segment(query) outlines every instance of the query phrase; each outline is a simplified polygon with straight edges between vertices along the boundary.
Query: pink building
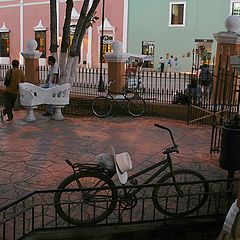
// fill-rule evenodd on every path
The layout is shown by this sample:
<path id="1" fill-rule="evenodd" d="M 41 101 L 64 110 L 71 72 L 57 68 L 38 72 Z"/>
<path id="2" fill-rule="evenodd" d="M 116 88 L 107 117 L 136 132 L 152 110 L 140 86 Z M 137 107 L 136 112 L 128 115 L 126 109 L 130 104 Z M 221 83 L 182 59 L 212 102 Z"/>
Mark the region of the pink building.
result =
<path id="1" fill-rule="evenodd" d="M 9 64 L 12 59 L 19 59 L 21 64 L 24 64 L 24 60 L 20 53 L 27 50 L 26 43 L 31 39 L 35 39 L 38 43 L 38 50 L 42 52 L 42 55 L 40 59 L 40 65 L 46 65 L 46 58 L 49 54 L 50 40 L 50 1 L 40 0 L 4 0 L 0 2 L 0 64 Z M 104 28 L 103 53 L 111 51 L 111 43 L 116 40 L 120 40 L 123 44 L 124 51 L 126 51 L 127 21 L 127 7 L 128 0 L 105 0 Z M 102 27 L 102 2 L 100 2 L 96 15 L 101 19 L 96 22 L 92 28 L 89 28 L 86 34 L 79 54 L 80 58 L 80 64 L 89 67 L 99 67 L 100 57 L 100 46 Z M 59 45 L 61 42 L 62 31 L 65 15 L 65 0 L 56 0 L 57 6 L 57 15 L 58 37 Z M 74 0 L 74 7 L 72 12 L 71 29 L 73 31 L 80 13 L 82 2 L 82 0 Z M 93 2 L 90 0 L 90 4 Z"/>

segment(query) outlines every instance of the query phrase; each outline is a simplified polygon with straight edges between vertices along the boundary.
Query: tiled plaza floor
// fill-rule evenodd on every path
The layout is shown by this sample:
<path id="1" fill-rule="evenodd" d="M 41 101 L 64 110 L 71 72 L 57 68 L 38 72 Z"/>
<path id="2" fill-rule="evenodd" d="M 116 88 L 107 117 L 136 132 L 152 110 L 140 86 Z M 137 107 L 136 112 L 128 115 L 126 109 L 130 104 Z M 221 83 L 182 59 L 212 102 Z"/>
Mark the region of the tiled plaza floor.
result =
<path id="1" fill-rule="evenodd" d="M 159 118 L 160 117 L 146 117 L 134 118 L 129 116 L 110 117 L 102 119 L 95 117 L 76 117 L 66 116 L 65 121 L 54 121 L 47 117 L 43 117 L 41 112 L 36 113 L 38 120 L 34 122 L 24 122 L 25 110 L 19 110 L 14 112 L 14 120 L 10 122 L 0 122 L 0 207 L 12 201 L 25 194 L 38 189 L 55 189 L 60 182 L 62 180 L 70 174 L 71 170 L 64 161 L 67 158 L 73 162 L 89 163 L 94 162 L 97 154 L 110 151 L 110 145 L 114 146 L 117 153 L 125 151 L 128 151 L 133 161 L 133 172 L 137 171 L 154 162 L 163 156 L 161 153 L 162 149 L 170 144 L 170 140 L 169 136 L 165 131 L 154 127 L 154 123 L 158 123 L 166 126 L 172 129 L 177 143 L 179 146 L 180 154 L 174 156 L 174 168 L 181 168 L 188 167 L 199 171 L 208 179 L 217 179 L 227 177 L 227 172 L 221 169 L 218 164 L 219 154 L 209 154 L 210 145 L 211 131 L 211 126 L 202 126 L 186 125 L 185 122 Z"/>

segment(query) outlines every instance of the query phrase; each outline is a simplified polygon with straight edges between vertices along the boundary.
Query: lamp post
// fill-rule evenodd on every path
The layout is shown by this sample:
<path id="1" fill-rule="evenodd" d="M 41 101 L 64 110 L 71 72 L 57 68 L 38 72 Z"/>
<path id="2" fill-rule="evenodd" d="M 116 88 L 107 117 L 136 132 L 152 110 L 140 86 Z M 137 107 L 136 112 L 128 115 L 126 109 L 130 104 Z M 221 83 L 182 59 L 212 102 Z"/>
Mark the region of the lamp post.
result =
<path id="1" fill-rule="evenodd" d="M 103 0 L 102 5 L 102 24 L 100 44 L 100 76 L 98 86 L 98 91 L 100 92 L 104 92 L 104 83 L 102 74 L 103 70 L 103 44 L 104 28 L 104 17 L 105 11 L 104 13 L 105 9 L 105 0 Z"/>

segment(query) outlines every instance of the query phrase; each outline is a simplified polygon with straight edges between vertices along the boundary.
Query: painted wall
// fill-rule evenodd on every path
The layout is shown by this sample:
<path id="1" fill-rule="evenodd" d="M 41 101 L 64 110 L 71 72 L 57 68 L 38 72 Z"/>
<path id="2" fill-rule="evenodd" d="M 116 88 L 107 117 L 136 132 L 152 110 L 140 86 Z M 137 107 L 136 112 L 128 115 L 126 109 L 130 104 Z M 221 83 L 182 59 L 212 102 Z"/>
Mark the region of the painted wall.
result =
<path id="1" fill-rule="evenodd" d="M 224 21 L 229 16 L 230 6 L 230 0 L 186 0 L 186 16 L 185 27 L 169 27 L 169 4 L 170 0 L 129 0 L 128 36 L 128 51 L 134 53 L 142 54 L 142 41 L 155 41 L 155 48 L 154 67 L 157 68 L 158 60 L 161 55 L 165 57 L 167 52 L 168 54 L 178 57 L 179 67 L 179 71 L 190 71 L 192 63 L 192 49 L 196 47 L 195 39 L 210 39 L 214 40 L 212 52 L 215 56 L 216 47 L 216 43 L 212 34 L 221 31 L 225 31 Z M 190 57 L 186 57 L 187 52 L 191 53 Z M 177 0 L 173 2 L 181 2 Z"/>
<path id="2" fill-rule="evenodd" d="M 50 46 L 50 10 L 49 1 L 43 0 L 0 0 L 0 28 L 5 21 L 7 27 L 10 31 L 10 59 L 21 59 L 21 51 L 26 51 L 26 44 L 28 40 L 34 38 L 35 33 L 33 28 L 38 25 L 40 19 L 43 25 L 47 29 L 46 34 L 47 39 L 46 42 L 46 49 L 48 50 Z M 82 54 L 83 52 L 82 60 L 87 60 L 90 55 L 92 67 L 99 67 L 100 38 L 100 34 L 97 30 L 97 27 L 101 26 L 102 8 L 102 0 L 97 9 L 96 15 L 101 19 L 92 26 L 92 35 L 86 34 L 83 45 Z M 105 0 L 105 16 L 115 28 L 114 40 L 118 40 L 123 41 L 123 22 L 124 0 Z M 65 15 L 65 0 L 56 0 L 59 7 L 58 12 L 59 13 L 58 17 L 59 23 L 58 27 L 59 35 L 59 39 L 61 39 Z M 74 0 L 74 6 L 79 14 L 80 12 L 82 4 L 82 0 Z M 23 15 L 22 20 L 23 25 L 21 27 L 21 11 Z M 89 44 L 91 44 L 91 52 L 88 52 Z M 47 56 L 51 53 L 47 52 Z M 22 34 L 20 33 L 22 28 Z"/>
<path id="3" fill-rule="evenodd" d="M 105 0 L 105 16 L 109 21 L 114 28 L 115 26 L 115 31 L 114 40 L 118 40 L 122 42 L 123 40 L 123 21 L 124 1 L 122 0 Z M 96 27 L 101 27 L 101 19 L 100 19 L 96 24 L 94 28 L 93 29 L 93 36 L 94 42 L 92 46 L 92 55 L 94 52 L 93 60 L 94 66 L 99 67 L 100 57 L 99 59 L 100 43 L 100 37 Z M 97 16 L 101 17 L 102 9 L 102 4 L 99 4 L 97 12 Z M 106 33 L 112 34 L 110 33 L 106 31 Z"/>

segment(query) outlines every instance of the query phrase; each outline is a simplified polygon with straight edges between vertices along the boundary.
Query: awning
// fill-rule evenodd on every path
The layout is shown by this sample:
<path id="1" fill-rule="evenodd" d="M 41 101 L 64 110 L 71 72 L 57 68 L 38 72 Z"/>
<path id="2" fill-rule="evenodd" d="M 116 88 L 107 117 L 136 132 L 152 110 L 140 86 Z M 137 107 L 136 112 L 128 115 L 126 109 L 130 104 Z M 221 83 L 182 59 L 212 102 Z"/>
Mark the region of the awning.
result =
<path id="1" fill-rule="evenodd" d="M 127 54 L 129 58 L 134 59 L 140 60 L 140 59 L 144 61 L 153 61 L 153 56 L 149 55 L 134 54 L 130 53 L 126 53 L 126 56 Z"/>

